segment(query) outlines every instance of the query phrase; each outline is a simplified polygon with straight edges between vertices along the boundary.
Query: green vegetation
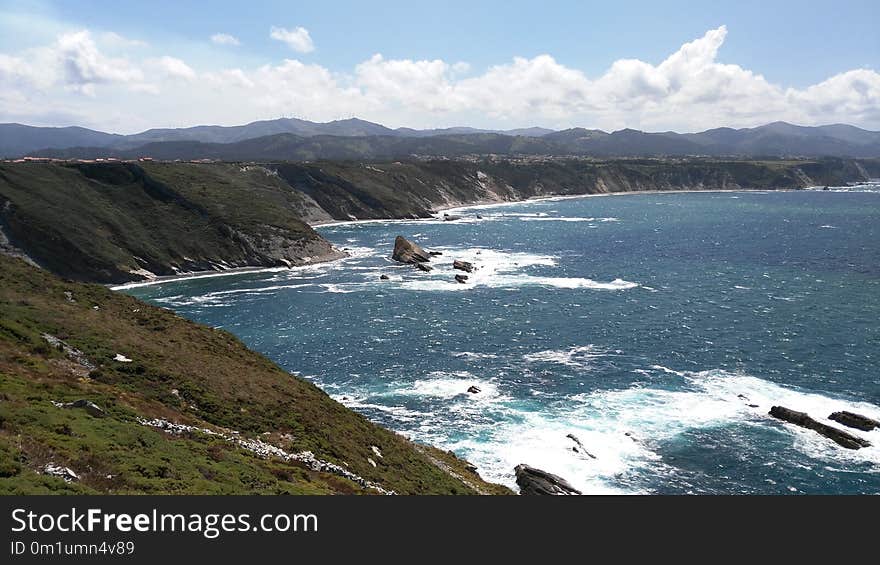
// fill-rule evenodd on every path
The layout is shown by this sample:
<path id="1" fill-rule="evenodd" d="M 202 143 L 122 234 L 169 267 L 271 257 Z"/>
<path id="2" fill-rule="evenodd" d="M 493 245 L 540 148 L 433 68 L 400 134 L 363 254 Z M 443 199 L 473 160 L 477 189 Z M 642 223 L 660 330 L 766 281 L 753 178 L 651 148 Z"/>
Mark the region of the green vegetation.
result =
<path id="1" fill-rule="evenodd" d="M 77 280 L 120 282 L 144 278 L 131 272 L 144 269 L 163 276 L 180 271 L 213 269 L 217 266 L 267 266 L 299 263 L 304 256 L 335 256 L 331 247 L 299 218 L 303 197 L 279 183 L 273 175 L 232 165 L 178 165 L 150 164 L 145 167 L 130 163 L 49 165 L 49 164 L 0 164 L 0 222 L 8 238 L 38 263 L 63 276 Z"/>
<path id="2" fill-rule="evenodd" d="M 371 493 L 357 484 L 332 473 L 314 471 L 302 464 L 260 457 L 220 438 L 195 432 L 173 435 L 140 424 L 137 418 L 158 418 L 217 431 L 240 431 L 243 437 L 259 438 L 293 453 L 311 449 L 317 457 L 339 465 L 372 482 L 399 493 L 441 494 L 506 493 L 508 489 L 485 483 L 466 469 L 467 463 L 427 446 L 418 446 L 336 403 L 317 387 L 286 372 L 263 357 L 251 351 L 228 332 L 207 328 L 98 285 L 65 282 L 20 260 L 0 255 L 0 493 Z M 70 402 L 87 398 L 106 412 L 106 417 L 94 417 L 82 409 L 56 407 L 52 402 Z M 61 347 L 50 345 L 42 334 L 51 334 L 82 353 L 96 368 L 90 370 Z M 41 472 L 48 463 L 72 469 L 80 478 L 69 483 Z M 114 361 L 118 353 L 132 362 Z"/>

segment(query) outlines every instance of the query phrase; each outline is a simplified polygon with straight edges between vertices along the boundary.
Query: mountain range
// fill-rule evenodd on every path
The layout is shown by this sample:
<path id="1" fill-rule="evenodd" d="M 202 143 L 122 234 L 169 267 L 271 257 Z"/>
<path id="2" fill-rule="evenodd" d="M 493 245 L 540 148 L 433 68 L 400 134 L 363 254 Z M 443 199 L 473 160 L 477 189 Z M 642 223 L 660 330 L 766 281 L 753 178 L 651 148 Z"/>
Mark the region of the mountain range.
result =
<path id="1" fill-rule="evenodd" d="M 778 157 L 818 157 L 822 156 L 868 158 L 880 156 L 880 133 L 842 124 L 809 127 L 777 122 L 753 128 L 718 128 L 696 133 L 650 132 L 628 129 L 610 132 L 594 129 L 574 128 L 558 131 L 541 128 L 530 128 L 501 131 L 462 127 L 422 130 L 406 128 L 391 129 L 378 124 L 354 118 L 323 123 L 289 118 L 282 118 L 236 126 L 202 126 L 174 129 L 153 129 L 130 135 L 111 134 L 79 127 L 50 128 L 13 124 L 0 124 L 0 156 L 10 158 L 28 155 L 65 158 L 86 158 L 107 157 L 130 158 L 146 156 L 160 159 L 281 160 L 302 161 L 324 159 L 385 159 L 411 156 L 456 157 L 477 154 L 528 155 L 578 155 L 604 157 L 687 156 Z"/>

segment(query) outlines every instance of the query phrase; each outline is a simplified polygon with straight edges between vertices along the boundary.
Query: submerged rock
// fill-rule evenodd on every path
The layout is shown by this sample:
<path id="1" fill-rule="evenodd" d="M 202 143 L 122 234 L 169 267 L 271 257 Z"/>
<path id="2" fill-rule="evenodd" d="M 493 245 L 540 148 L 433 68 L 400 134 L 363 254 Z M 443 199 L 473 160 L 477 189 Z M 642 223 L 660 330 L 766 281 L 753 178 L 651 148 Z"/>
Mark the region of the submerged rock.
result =
<path id="1" fill-rule="evenodd" d="M 520 488 L 520 495 L 580 495 L 582 493 L 569 484 L 566 480 L 547 472 L 524 464 L 515 466 L 516 483 Z"/>
<path id="2" fill-rule="evenodd" d="M 399 262 L 410 264 L 425 262 L 430 261 L 430 254 L 416 244 L 408 240 L 402 236 L 397 236 L 394 248 L 392 255 L 392 259 Z"/>
<path id="3" fill-rule="evenodd" d="M 871 446 L 870 442 L 844 431 L 822 423 L 815 420 L 805 413 L 796 411 L 780 406 L 773 406 L 769 413 L 771 416 L 807 429 L 811 429 L 824 436 L 834 441 L 843 447 L 850 449 L 857 449 Z"/>
<path id="4" fill-rule="evenodd" d="M 464 271 L 470 273 L 475 269 L 472 263 L 458 260 L 453 260 L 453 268 L 455 269 Z"/>
<path id="5" fill-rule="evenodd" d="M 573 448 L 575 452 L 580 453 L 582 452 L 591 458 L 596 460 L 596 456 L 591 453 L 587 450 L 579 439 L 574 434 L 570 433 L 566 437 L 570 439 L 575 443 L 577 447 Z"/>
<path id="6" fill-rule="evenodd" d="M 467 280 L 468 280 L 468 276 L 464 275 L 457 274 L 456 276 L 455 274 L 455 279 L 458 283 L 462 284 L 466 284 Z"/>
<path id="7" fill-rule="evenodd" d="M 415 263 L 415 266 L 420 270 L 426 272 L 430 272 L 433 268 L 430 266 L 424 263 Z"/>
<path id="8" fill-rule="evenodd" d="M 880 422 L 862 415 L 846 411 L 833 412 L 829 417 L 829 419 L 835 421 L 848 427 L 858 429 L 864 431 L 870 431 L 876 428 L 880 427 Z"/>

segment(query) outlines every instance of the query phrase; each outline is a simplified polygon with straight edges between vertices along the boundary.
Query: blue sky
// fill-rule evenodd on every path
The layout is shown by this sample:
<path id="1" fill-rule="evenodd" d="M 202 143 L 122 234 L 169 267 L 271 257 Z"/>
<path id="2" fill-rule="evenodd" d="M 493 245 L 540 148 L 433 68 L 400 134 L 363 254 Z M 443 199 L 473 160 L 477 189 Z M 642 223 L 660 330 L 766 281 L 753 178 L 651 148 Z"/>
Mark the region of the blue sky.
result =
<path id="1" fill-rule="evenodd" d="M 191 119 L 216 123 L 291 115 L 320 120 L 357 115 L 397 125 L 511 127 L 531 125 L 693 130 L 714 125 L 752 125 L 775 116 L 809 123 L 843 121 L 880 129 L 875 78 L 880 67 L 880 1 L 803 2 L 746 0 L 717 6 L 704 2 L 449 1 L 423 2 L 248 2 L 122 1 L 0 2 L 0 79 L 21 94 L 0 99 L 0 119 L 46 123 L 67 119 L 118 130 L 157 125 L 186 125 L 187 114 L 179 107 L 193 103 L 192 89 L 206 88 L 198 100 L 210 100 Z M 48 49 L 81 62 L 99 57 L 138 72 L 107 72 L 88 84 L 89 72 L 53 79 L 22 67 Z M 296 96 L 260 96 L 246 111 L 229 112 L 248 97 L 230 90 L 228 102 L 219 99 L 216 73 L 241 72 L 253 94 L 273 88 L 325 89 L 326 104 Z M 657 69 L 685 45 L 723 28 L 721 40 L 709 38 L 703 67 Z M 502 89 L 504 81 L 535 92 L 529 100 L 514 100 L 504 92 L 498 105 L 481 99 L 481 93 Z M 312 50 L 271 37 L 271 29 L 306 30 Z M 681 72 L 714 84 L 717 90 L 704 92 L 684 83 Z M 177 83 L 157 73 L 170 65 L 167 57 L 182 62 L 189 71 L 173 73 Z M 127 100 L 151 107 L 158 115 L 148 120 L 125 106 Z M 58 47 L 59 36 L 84 31 L 89 35 L 77 39 L 63 49 Z M 53 106 L 41 115 L 26 112 L 22 101 Z M 218 32 L 236 37 L 238 45 L 218 44 L 209 39 Z M 689 113 L 698 105 L 695 115 L 670 120 L 669 112 Z M 178 107 L 149 97 L 175 96 Z M 735 108 L 747 97 L 748 112 Z M 736 95 L 722 101 L 724 88 Z M 60 64 L 61 73 L 69 73 L 70 64 Z M 379 53 L 381 60 L 362 68 Z M 507 68 L 490 77 L 492 68 Z M 515 57 L 531 64 L 517 66 Z"/>

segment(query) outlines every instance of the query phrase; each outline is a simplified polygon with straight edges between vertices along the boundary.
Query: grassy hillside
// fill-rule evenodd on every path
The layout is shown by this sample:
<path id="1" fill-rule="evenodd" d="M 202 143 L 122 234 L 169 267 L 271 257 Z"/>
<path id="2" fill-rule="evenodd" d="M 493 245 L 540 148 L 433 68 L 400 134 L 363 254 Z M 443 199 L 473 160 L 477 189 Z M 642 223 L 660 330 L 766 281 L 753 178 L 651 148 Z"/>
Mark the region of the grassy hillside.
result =
<path id="1" fill-rule="evenodd" d="M 0 255 L 0 493 L 378 493 L 338 473 L 315 471 L 307 465 L 274 457 L 260 457 L 224 437 L 259 439 L 291 453 L 309 452 L 383 488 L 400 493 L 462 494 L 479 492 L 506 493 L 508 489 L 485 483 L 466 469 L 466 463 L 438 450 L 416 444 L 375 425 L 329 398 L 319 388 L 286 372 L 242 344 L 228 332 L 207 328 L 98 285 L 65 282 L 20 260 Z M 173 435 L 139 422 L 153 417 L 207 429 L 224 435 L 191 432 Z M 82 408 L 64 408 L 53 405 L 84 399 L 97 404 L 107 415 L 97 418 Z M 70 468 L 79 478 L 70 482 L 44 473 L 47 464 Z M 117 354 L 131 360 L 118 362 Z"/>
<path id="2" fill-rule="evenodd" d="M 117 282 L 141 279 L 141 269 L 160 275 L 233 266 L 265 266 L 303 263 L 306 257 L 314 259 L 340 256 L 302 220 L 300 214 L 310 206 L 303 195 L 292 191 L 266 170 L 229 165 L 108 163 L 104 164 L 22 164 L 0 164 L 0 225 L 12 244 L 26 252 L 34 261 L 63 276 L 78 280 Z"/>

